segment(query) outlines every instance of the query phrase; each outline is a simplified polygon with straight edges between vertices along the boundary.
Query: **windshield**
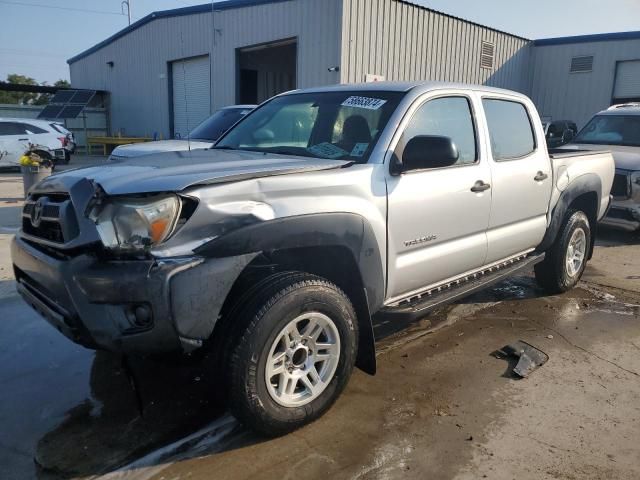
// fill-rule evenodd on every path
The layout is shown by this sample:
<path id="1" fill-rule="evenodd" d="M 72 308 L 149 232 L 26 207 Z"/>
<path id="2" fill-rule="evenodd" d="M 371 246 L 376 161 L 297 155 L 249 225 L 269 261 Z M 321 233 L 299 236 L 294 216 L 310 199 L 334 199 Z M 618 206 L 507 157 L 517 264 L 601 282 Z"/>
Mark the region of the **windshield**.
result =
<path id="1" fill-rule="evenodd" d="M 640 146 L 640 115 L 597 115 L 583 128 L 573 141 L 573 143 L 594 144 L 632 146 Z"/>
<path id="2" fill-rule="evenodd" d="M 189 138 L 196 140 L 206 140 L 215 141 L 232 126 L 248 113 L 252 110 L 249 108 L 226 108 L 218 111 L 205 120 L 190 133 Z"/>
<path id="3" fill-rule="evenodd" d="M 254 112 L 244 121 L 228 132 L 218 143 L 215 148 L 238 149 L 328 159 L 342 159 L 365 163 L 384 129 L 391 115 L 404 95 L 404 92 L 371 91 L 306 93 L 286 95 L 278 97 L 267 103 Z"/>

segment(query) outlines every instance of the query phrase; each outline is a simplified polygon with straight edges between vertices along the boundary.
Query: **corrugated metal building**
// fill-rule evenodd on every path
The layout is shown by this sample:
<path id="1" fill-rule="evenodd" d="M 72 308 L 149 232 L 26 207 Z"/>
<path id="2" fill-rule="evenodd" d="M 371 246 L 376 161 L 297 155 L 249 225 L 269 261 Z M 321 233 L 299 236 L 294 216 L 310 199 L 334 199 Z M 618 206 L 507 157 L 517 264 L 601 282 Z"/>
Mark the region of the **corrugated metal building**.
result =
<path id="1" fill-rule="evenodd" d="M 579 48 L 556 38 L 555 43 L 535 42 L 426 8 L 407 0 L 229 0 L 220 2 L 153 13 L 68 61 L 73 87 L 110 91 L 110 132 L 138 135 L 184 136 L 210 113 L 224 106 L 237 103 L 258 103 L 277 93 L 290 89 L 379 79 L 394 80 L 437 80 L 484 84 L 516 90 L 533 96 L 543 115 L 584 121 L 589 114 L 610 104 L 604 97 L 584 93 L 577 87 L 586 83 L 588 88 L 601 88 L 601 79 L 571 78 L 565 51 L 595 56 L 594 66 L 606 68 L 606 61 L 596 59 L 610 51 L 608 45 L 590 48 L 587 42 Z M 619 59 L 634 56 L 629 45 Z M 635 42 L 637 52 L 640 38 L 619 42 Z M 582 95 L 591 100 L 581 102 Z"/>
<path id="2" fill-rule="evenodd" d="M 592 35 L 539 40 L 533 41 L 531 72 L 532 81 L 530 94 L 543 118 L 574 120 L 579 126 L 583 126 L 593 114 L 613 104 L 631 101 L 640 101 L 640 32 L 625 32 L 621 33 Z"/>

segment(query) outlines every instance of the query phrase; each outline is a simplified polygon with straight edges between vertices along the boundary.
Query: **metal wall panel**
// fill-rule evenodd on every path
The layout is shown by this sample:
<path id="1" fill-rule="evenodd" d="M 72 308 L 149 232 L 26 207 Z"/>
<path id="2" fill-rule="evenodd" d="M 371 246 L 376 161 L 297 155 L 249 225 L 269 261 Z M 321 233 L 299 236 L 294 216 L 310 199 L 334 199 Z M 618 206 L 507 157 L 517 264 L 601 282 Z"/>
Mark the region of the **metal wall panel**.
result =
<path id="1" fill-rule="evenodd" d="M 70 64 L 71 82 L 74 87 L 111 91 L 110 117 L 112 133 L 121 132 L 128 135 L 151 135 L 157 133 L 165 138 L 169 136 L 170 122 L 170 86 L 169 63 L 179 59 L 208 55 L 211 59 L 211 111 L 236 102 L 236 49 L 243 47 L 289 38 L 296 38 L 298 43 L 297 86 L 301 88 L 338 83 L 340 74 L 327 69 L 340 65 L 340 52 L 342 27 L 341 18 L 342 0 L 293 0 L 205 13 L 154 19 L 85 57 Z M 107 62 L 113 62 L 112 68 Z"/>
<path id="2" fill-rule="evenodd" d="M 210 14 L 157 19 L 133 31 L 86 57 L 71 64 L 70 69 L 72 85 L 82 88 L 105 90 L 110 92 L 110 129 L 112 134 L 138 135 L 151 136 L 155 133 L 165 138 L 169 137 L 170 117 L 170 86 L 169 63 L 175 60 L 209 54 L 212 35 Z M 113 62 L 112 68 L 107 62 Z"/>
<path id="3" fill-rule="evenodd" d="M 583 127 L 593 114 L 610 106 L 612 101 L 617 61 L 640 60 L 640 39 L 630 39 L 573 43 L 555 45 L 537 45 L 532 47 L 532 75 L 530 95 L 536 104 L 541 115 L 551 119 L 576 121 L 579 127 Z M 570 73 L 571 60 L 574 56 L 594 55 L 593 71 L 584 73 Z"/>
<path id="4" fill-rule="evenodd" d="M 344 6 L 342 42 L 341 79 L 342 83 L 363 81 L 367 73 L 382 75 L 391 81 L 435 80 L 471 83 L 482 83 L 529 93 L 529 66 L 530 46 L 528 40 L 501 32 L 450 16 L 402 0 L 343 0 Z M 493 69 L 480 68 L 480 45 L 483 40 L 495 43 L 495 60 Z"/>

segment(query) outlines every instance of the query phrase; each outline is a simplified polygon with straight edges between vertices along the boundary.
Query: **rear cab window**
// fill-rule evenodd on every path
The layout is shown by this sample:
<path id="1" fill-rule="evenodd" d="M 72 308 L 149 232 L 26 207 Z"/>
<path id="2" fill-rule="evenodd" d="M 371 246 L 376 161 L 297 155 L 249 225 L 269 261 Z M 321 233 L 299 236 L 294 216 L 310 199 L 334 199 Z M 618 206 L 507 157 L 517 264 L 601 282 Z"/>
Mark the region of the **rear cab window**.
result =
<path id="1" fill-rule="evenodd" d="M 490 137 L 492 154 L 495 161 L 504 161 L 513 160 L 525 157 L 534 152 L 537 148 L 532 121 L 526 107 L 523 103 L 512 100 L 489 98 L 483 98 L 482 101 Z"/>

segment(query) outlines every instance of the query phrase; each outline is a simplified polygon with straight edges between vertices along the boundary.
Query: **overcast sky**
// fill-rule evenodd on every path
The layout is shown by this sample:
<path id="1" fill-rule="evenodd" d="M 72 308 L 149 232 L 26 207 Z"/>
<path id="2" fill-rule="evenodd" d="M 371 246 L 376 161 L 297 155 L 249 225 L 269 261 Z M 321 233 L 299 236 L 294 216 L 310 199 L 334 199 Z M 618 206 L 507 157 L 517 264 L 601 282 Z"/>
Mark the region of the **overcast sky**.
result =
<path id="1" fill-rule="evenodd" d="M 69 75 L 66 59 L 88 48 L 128 25 L 127 18 L 121 14 L 120 0 L 0 0 L 0 16 L 2 23 L 0 30 L 0 79 L 5 79 L 8 73 L 18 73 L 51 83 L 61 78 L 68 79 Z M 417 0 L 416 2 L 447 13 L 532 39 L 549 37 L 635 30 L 640 29 L 640 0 Z M 131 0 L 134 21 L 154 11 L 204 3 L 203 0 Z"/>

